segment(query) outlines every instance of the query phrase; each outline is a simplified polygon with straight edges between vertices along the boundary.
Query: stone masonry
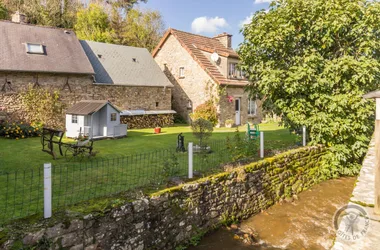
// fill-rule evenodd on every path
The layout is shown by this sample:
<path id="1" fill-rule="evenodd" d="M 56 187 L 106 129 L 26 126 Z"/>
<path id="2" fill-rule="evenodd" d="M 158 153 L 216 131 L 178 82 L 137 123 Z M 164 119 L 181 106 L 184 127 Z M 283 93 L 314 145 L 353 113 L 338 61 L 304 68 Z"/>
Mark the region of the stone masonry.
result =
<path id="1" fill-rule="evenodd" d="M 129 250 L 158 249 L 168 250 L 187 245 L 189 240 L 232 220 L 245 219 L 267 208 L 280 200 L 298 193 L 325 179 L 320 165 L 322 156 L 327 152 L 323 147 L 306 147 L 287 152 L 267 159 L 194 181 L 189 183 L 163 190 L 145 197 L 132 201 L 126 201 L 120 204 L 111 203 L 102 211 L 82 213 L 66 211 L 64 216 L 54 215 L 58 218 L 25 223 L 26 219 L 7 226 L 0 230 L 0 249 L 11 249 L 16 245 L 20 248 L 25 247 L 34 247 L 38 249 L 68 249 L 72 250 L 81 249 L 125 249 Z M 80 205 L 82 210 L 86 204 Z"/>
<path id="2" fill-rule="evenodd" d="M 133 110 L 137 109 L 152 110 L 171 110 L 171 88 L 155 87 L 134 87 L 119 85 L 107 85 L 93 84 L 93 76 L 83 75 L 47 74 L 17 73 L 0 73 L 0 109 L 4 109 L 9 114 L 14 115 L 18 113 L 17 117 L 22 117 L 23 109 L 18 97 L 18 93 L 27 90 L 29 85 L 46 88 L 52 91 L 59 91 L 62 101 L 69 106 L 81 100 L 108 100 L 118 107 L 122 110 Z M 5 84 L 8 80 L 12 84 Z"/>

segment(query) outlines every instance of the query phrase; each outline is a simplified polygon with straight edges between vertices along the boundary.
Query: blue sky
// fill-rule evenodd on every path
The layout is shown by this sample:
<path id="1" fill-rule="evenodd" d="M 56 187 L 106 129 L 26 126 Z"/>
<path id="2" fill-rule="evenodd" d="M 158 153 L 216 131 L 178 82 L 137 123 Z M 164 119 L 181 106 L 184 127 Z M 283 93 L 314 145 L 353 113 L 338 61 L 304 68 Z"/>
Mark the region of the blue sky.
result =
<path id="1" fill-rule="evenodd" d="M 181 30 L 208 36 L 212 36 L 224 32 L 232 34 L 233 47 L 235 48 L 243 41 L 243 37 L 240 33 L 241 23 L 258 10 L 267 9 L 269 5 L 268 0 L 237 0 L 233 1 L 229 0 L 148 0 L 147 4 L 140 4 L 140 8 L 145 9 L 159 10 L 163 16 L 167 28 L 175 28 Z"/>

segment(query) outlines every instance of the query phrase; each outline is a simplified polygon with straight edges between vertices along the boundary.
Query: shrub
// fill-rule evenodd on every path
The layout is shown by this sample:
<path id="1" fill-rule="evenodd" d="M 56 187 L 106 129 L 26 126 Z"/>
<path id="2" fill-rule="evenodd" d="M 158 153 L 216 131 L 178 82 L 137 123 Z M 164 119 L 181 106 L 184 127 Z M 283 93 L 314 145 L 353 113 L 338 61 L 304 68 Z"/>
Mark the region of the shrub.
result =
<path id="1" fill-rule="evenodd" d="M 0 131 L 0 136 L 11 139 L 17 139 L 15 140 L 21 139 L 40 136 L 41 134 L 41 126 L 37 124 L 33 123 L 32 124 L 18 123 L 10 123 L 4 122 L 6 123 L 1 124 Z"/>
<path id="2" fill-rule="evenodd" d="M 227 149 L 232 158 L 233 161 L 237 161 L 252 157 L 256 155 L 259 149 L 258 144 L 256 140 L 250 140 L 247 138 L 242 138 L 239 132 L 238 128 L 237 127 L 234 135 L 233 138 L 227 137 L 226 146 Z"/>
<path id="3" fill-rule="evenodd" d="M 199 139 L 199 145 L 200 147 L 205 146 L 206 140 L 212 135 L 213 129 L 213 124 L 209 121 L 205 119 L 201 118 L 198 119 L 192 122 L 191 127 L 194 136 L 198 139 Z"/>
<path id="4" fill-rule="evenodd" d="M 195 110 L 190 116 L 193 121 L 194 121 L 200 118 L 207 120 L 211 122 L 214 127 L 218 122 L 217 110 L 213 102 L 212 101 L 208 101 L 198 106 Z"/>

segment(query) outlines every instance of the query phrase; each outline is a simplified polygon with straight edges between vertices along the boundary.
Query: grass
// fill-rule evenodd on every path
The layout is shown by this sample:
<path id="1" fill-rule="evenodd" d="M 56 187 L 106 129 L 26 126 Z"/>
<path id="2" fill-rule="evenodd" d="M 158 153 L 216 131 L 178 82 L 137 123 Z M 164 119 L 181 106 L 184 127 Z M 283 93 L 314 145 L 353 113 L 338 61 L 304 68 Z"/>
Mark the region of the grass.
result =
<path id="1" fill-rule="evenodd" d="M 152 129 L 130 130 L 127 138 L 103 140 L 94 142 L 95 151 L 100 151 L 94 159 L 77 162 L 73 161 L 68 162 L 63 156 L 54 161 L 50 155 L 41 151 L 40 138 L 32 138 L 21 140 L 0 139 L 0 212 L 0 224 L 8 221 L 13 218 L 21 218 L 25 216 L 38 213 L 42 210 L 43 196 L 43 171 L 42 166 L 44 162 L 51 162 L 53 166 L 52 178 L 53 188 L 53 208 L 57 209 L 83 201 L 138 188 L 157 188 L 166 183 L 169 177 L 178 176 L 187 176 L 187 153 L 175 153 L 177 137 L 180 132 L 184 134 L 186 143 L 191 141 L 196 142 L 189 127 L 184 125 L 180 125 L 175 127 L 163 128 L 161 134 L 154 134 Z M 220 171 L 220 164 L 230 162 L 231 158 L 226 148 L 225 138 L 234 136 L 236 128 L 216 128 L 208 145 L 213 149 L 211 154 L 194 154 L 194 170 L 204 175 L 216 171 Z M 265 132 L 266 149 L 283 149 L 296 145 L 300 140 L 297 136 L 290 134 L 288 130 L 273 124 L 261 124 L 261 130 Z M 240 132 L 243 137 L 246 127 L 239 127 Z"/>
<path id="2" fill-rule="evenodd" d="M 97 158 L 111 158 L 153 151 L 163 149 L 176 149 L 177 135 L 182 132 L 185 137 L 185 143 L 197 141 L 192 134 L 189 126 L 183 125 L 178 125 L 174 127 L 162 128 L 162 134 L 154 134 L 152 129 L 129 130 L 127 138 L 120 139 L 112 139 L 102 140 L 94 142 L 95 151 L 98 151 Z M 54 161 L 50 155 L 41 151 L 41 147 L 40 138 L 32 138 L 20 140 L 12 140 L 0 138 L 0 172 L 5 172 L 23 169 L 40 168 L 42 164 L 47 162 L 62 163 L 66 163 L 66 159 L 60 156 Z M 280 149 L 297 143 L 301 140 L 295 136 L 290 134 L 288 130 L 281 127 L 274 123 L 260 125 L 260 130 L 265 132 L 265 148 Z M 210 140 L 224 140 L 228 136 L 232 137 L 235 132 L 236 128 L 216 128 Z M 239 130 L 243 137 L 246 130 L 246 126 L 240 126 Z M 70 140 L 66 140 L 68 143 Z"/>

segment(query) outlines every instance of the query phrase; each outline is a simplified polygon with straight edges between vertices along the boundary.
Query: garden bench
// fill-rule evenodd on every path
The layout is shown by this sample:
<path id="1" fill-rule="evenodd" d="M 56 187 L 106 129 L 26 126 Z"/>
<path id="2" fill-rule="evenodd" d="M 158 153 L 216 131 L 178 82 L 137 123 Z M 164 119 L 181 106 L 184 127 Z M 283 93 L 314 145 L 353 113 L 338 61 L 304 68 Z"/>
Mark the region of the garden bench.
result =
<path id="1" fill-rule="evenodd" d="M 258 124 L 254 124 L 252 129 L 251 125 L 248 122 L 247 124 L 247 133 L 248 139 L 255 139 L 259 137 L 260 133 L 259 129 L 259 125 Z"/>

